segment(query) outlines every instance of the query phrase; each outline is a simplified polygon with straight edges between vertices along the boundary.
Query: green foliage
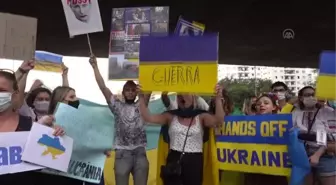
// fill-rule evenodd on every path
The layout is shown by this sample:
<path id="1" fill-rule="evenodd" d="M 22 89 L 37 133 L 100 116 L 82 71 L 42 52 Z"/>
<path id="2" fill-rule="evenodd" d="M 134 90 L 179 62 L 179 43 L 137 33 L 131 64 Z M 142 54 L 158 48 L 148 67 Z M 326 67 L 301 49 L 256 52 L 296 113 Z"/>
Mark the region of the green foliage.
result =
<path id="1" fill-rule="evenodd" d="M 225 78 L 221 80 L 220 79 L 219 84 L 224 86 L 224 87 L 228 92 L 229 96 L 232 100 L 234 102 L 235 106 L 241 108 L 243 105 L 244 99 L 250 97 L 254 95 L 259 95 L 264 92 L 269 92 L 270 90 L 270 86 L 272 85 L 272 81 L 270 80 L 258 79 L 239 79 Z"/>

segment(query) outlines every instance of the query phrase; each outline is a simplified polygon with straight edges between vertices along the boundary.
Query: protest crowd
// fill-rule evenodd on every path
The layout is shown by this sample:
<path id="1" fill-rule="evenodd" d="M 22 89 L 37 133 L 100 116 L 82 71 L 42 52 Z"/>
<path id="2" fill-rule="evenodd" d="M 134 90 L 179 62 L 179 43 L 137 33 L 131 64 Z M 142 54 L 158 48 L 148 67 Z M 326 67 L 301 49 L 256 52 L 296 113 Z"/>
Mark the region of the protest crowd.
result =
<path id="1" fill-rule="evenodd" d="M 177 27 L 177 35 L 162 37 L 156 35 L 140 36 L 146 28 L 140 26 L 126 34 L 135 34 L 127 39 L 137 39 L 142 43 L 127 45 L 127 55 L 140 59 L 137 66 L 130 60 L 120 66 L 114 57 L 109 58 L 114 73 L 108 78 L 118 78 L 114 75 L 132 76 L 123 85 L 121 96 L 112 93 L 100 71 L 88 33 L 103 31 L 101 24 L 94 28 L 87 25 L 79 30 L 81 24 L 99 24 L 91 18 L 96 14 L 90 8 L 98 1 L 63 1 L 63 6 L 71 8 L 66 13 L 70 36 L 86 34 L 90 51 L 90 55 L 87 62 L 92 68 L 93 74 L 86 77 L 94 79 L 108 106 L 98 105 L 76 96 L 76 89 L 69 84 L 68 75 L 69 68 L 64 64 L 61 57 L 40 58 L 51 54 L 33 50 L 36 54 L 29 59 L 24 59 L 17 71 L 0 68 L 0 185 L 89 185 L 93 184 L 108 185 L 262 185 L 334 185 L 336 181 L 336 105 L 335 84 L 325 82 L 326 77 L 335 79 L 335 51 L 321 52 L 320 71 L 316 87 L 306 86 L 302 88 L 293 96 L 287 85 L 280 81 L 273 83 L 267 91 L 245 99 L 241 109 L 238 113 L 233 109 L 237 103 L 233 101 L 228 92 L 228 86 L 218 83 L 217 77 L 218 55 L 218 34 L 203 34 L 204 25 L 193 22 L 187 22 L 180 17 Z M 164 7 L 113 9 L 112 25 L 122 32 L 124 20 L 128 24 L 148 21 L 149 12 L 158 24 L 152 30 L 167 31 L 163 25 L 168 23 L 168 9 Z M 39 70 L 42 64 L 57 67 L 57 71 L 49 70 L 62 76 L 62 84 L 51 91 L 43 82 L 43 75 L 31 87 L 27 87 L 27 78 L 32 70 Z M 155 91 L 161 94 L 162 111 L 151 108 L 151 98 Z M 157 149 L 156 159 L 148 158 L 148 151 L 153 148 Z M 75 14 L 72 21 L 80 21 L 74 26 L 69 23 L 69 14 Z M 149 182 L 149 177 L 154 168 L 155 183 Z M 117 34 L 111 33 L 111 48 L 115 47 L 113 40 Z M 201 95 L 211 95 L 210 101 L 206 101 Z M 149 133 L 149 129 L 156 129 L 154 138 Z M 86 86 L 86 92 L 97 87 Z M 124 12 L 130 11 L 130 16 L 124 16 Z M 113 161 L 113 166 L 105 161 Z M 77 83 L 86 83 L 85 79 Z M 154 166 L 150 161 L 156 160 Z M 96 16 L 100 19 L 99 10 Z M 167 16 L 163 15 L 166 10 Z"/>

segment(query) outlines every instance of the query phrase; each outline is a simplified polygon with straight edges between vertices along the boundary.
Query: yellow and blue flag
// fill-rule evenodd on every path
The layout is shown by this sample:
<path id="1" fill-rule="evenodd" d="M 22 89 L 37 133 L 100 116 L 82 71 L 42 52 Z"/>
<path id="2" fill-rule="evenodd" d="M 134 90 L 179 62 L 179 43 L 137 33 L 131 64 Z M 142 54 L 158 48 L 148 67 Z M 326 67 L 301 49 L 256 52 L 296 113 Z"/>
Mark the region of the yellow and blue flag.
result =
<path id="1" fill-rule="evenodd" d="M 316 92 L 316 96 L 321 99 L 325 99 L 334 100 L 336 99 L 336 52 L 334 51 L 325 51 L 320 55 L 320 59 L 319 74 L 317 78 Z"/>
<path id="2" fill-rule="evenodd" d="M 35 51 L 35 58 L 36 62 L 34 70 L 44 71 L 61 73 L 62 71 L 62 62 L 63 56 L 49 52 L 43 51 Z"/>
<path id="3" fill-rule="evenodd" d="M 151 37 L 149 36 L 141 38 L 140 55 L 139 80 L 144 91 L 158 91 L 179 92 L 183 93 L 188 92 L 203 94 L 214 94 L 214 87 L 217 82 L 218 47 L 218 34 L 213 34 L 200 37 L 182 37 L 178 36 L 158 37 Z"/>

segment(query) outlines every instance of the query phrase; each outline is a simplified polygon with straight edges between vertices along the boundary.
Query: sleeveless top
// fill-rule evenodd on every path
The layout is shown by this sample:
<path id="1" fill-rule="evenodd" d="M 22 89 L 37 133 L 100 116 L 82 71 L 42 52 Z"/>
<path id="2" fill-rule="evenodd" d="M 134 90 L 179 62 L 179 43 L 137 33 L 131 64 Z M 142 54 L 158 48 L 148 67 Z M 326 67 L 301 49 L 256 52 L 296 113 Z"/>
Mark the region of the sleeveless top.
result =
<path id="1" fill-rule="evenodd" d="M 199 116 L 194 117 L 195 122 L 194 124 L 190 126 L 190 130 L 189 130 L 185 147 L 184 152 L 189 153 L 202 153 L 203 151 L 203 135 L 204 133 L 203 126 L 200 121 Z M 178 121 L 178 117 L 174 116 L 169 128 L 169 131 L 168 131 L 170 139 L 170 149 L 173 150 L 181 152 L 183 151 L 183 148 L 186 137 L 187 129 L 188 131 L 188 127 L 187 125 L 183 125 Z"/>

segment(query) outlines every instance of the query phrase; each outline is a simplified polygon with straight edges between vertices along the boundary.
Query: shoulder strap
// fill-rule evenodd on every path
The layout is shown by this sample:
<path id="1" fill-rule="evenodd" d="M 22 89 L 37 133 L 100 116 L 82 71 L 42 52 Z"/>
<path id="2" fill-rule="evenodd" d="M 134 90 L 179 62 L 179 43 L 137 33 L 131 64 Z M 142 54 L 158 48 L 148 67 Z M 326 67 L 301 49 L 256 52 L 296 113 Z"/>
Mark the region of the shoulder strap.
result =
<path id="1" fill-rule="evenodd" d="M 24 116 L 20 115 L 19 117 L 19 121 L 16 131 L 30 131 L 33 123 L 32 119 L 29 117 Z"/>
<path id="2" fill-rule="evenodd" d="M 192 117 L 192 118 L 189 125 L 186 133 L 186 137 L 185 138 L 183 147 L 181 156 L 180 157 L 179 161 L 181 161 L 182 158 L 184 154 L 185 148 L 187 142 L 188 136 L 189 131 L 194 119 L 194 117 Z"/>
<path id="3" fill-rule="evenodd" d="M 318 109 L 315 113 L 313 119 L 314 120 L 309 121 L 308 119 L 308 132 L 309 134 L 311 130 L 313 125 L 314 125 L 316 118 L 317 115 L 320 109 L 319 107 Z"/>

